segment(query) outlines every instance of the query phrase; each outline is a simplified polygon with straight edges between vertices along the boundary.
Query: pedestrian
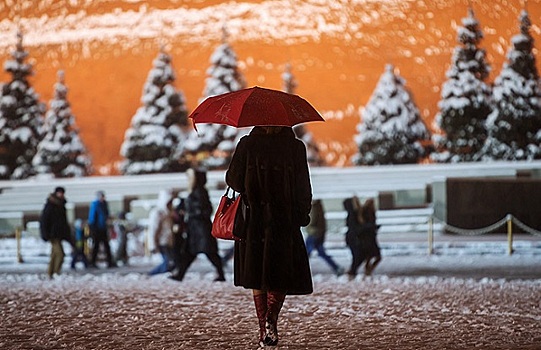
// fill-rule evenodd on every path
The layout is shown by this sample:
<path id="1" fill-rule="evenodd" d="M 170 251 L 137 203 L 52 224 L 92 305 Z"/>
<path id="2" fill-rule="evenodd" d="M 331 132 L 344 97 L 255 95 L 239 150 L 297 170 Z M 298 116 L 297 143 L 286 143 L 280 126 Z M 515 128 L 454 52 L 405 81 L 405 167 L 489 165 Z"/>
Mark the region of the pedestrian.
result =
<path id="1" fill-rule="evenodd" d="M 122 262 L 123 266 L 127 266 L 128 264 L 129 258 L 127 250 L 128 236 L 128 222 L 126 219 L 126 213 L 122 210 L 117 216 L 117 217 L 113 222 L 113 228 L 117 235 L 119 243 L 118 244 L 118 248 L 116 253 L 115 260 L 118 264 L 119 261 Z"/>
<path id="2" fill-rule="evenodd" d="M 65 188 L 61 187 L 56 187 L 53 193 L 48 196 L 46 203 L 40 217 L 40 232 L 42 239 L 51 243 L 51 250 L 50 259 L 48 267 L 48 275 L 50 279 L 55 275 L 60 274 L 65 255 L 62 245 L 62 241 L 65 240 L 71 243 L 71 230 L 67 220 L 66 209 Z"/>
<path id="3" fill-rule="evenodd" d="M 74 223 L 74 244 L 72 256 L 71 269 L 76 269 L 76 262 L 82 262 L 85 268 L 89 267 L 88 266 L 88 261 L 85 252 L 86 238 L 84 234 L 83 221 L 82 219 L 76 219 Z"/>
<path id="4" fill-rule="evenodd" d="M 186 234 L 185 211 L 185 198 L 180 198 L 178 204 L 175 209 L 173 213 L 173 256 L 174 264 L 177 270 L 181 263 L 182 256 L 186 248 L 185 249 L 187 235 Z M 175 274 L 179 271 L 176 271 L 172 274 Z"/>
<path id="5" fill-rule="evenodd" d="M 305 147 L 303 143 L 295 137 L 291 127 L 269 126 L 255 126 L 250 133 L 239 141 L 226 174 L 226 183 L 241 195 L 247 207 L 245 238 L 235 242 L 234 273 L 234 284 L 251 290 L 259 323 L 259 345 L 276 346 L 279 339 L 277 326 L 279 313 L 287 295 L 305 295 L 313 292 L 313 288 L 308 257 L 300 227 L 308 225 L 312 194 Z"/>
<path id="6" fill-rule="evenodd" d="M 174 214 L 173 209 L 173 197 L 170 190 L 162 190 L 159 193 L 156 207 L 151 211 L 149 221 L 149 229 L 154 239 L 155 249 L 162 255 L 162 262 L 150 271 L 148 275 L 154 275 L 168 272 L 174 269 L 173 235 L 173 218 Z"/>
<path id="7" fill-rule="evenodd" d="M 218 247 L 217 240 L 211 234 L 212 225 L 211 216 L 213 211 L 208 192 L 206 188 L 207 179 L 206 172 L 202 170 L 196 170 L 191 168 L 186 171 L 188 178 L 188 185 L 189 193 L 184 203 L 185 207 L 186 234 L 187 234 L 185 250 L 182 252 L 180 265 L 177 271 L 171 278 L 180 281 L 182 281 L 187 270 L 199 253 L 204 253 L 216 269 L 217 273 L 216 281 L 225 281 L 222 262 L 218 252 Z"/>
<path id="8" fill-rule="evenodd" d="M 116 267 L 116 265 L 112 259 L 111 249 L 110 249 L 108 232 L 110 213 L 108 204 L 104 191 L 96 191 L 96 199 L 91 203 L 89 211 L 88 222 L 93 240 L 93 251 L 90 266 L 95 268 L 97 265 L 97 258 L 101 244 L 103 247 L 106 255 L 107 263 L 109 268 Z"/>
<path id="9" fill-rule="evenodd" d="M 379 245 L 377 241 L 377 232 L 379 227 L 376 223 L 376 212 L 374 198 L 368 198 L 365 202 L 362 208 L 361 215 L 363 220 L 362 229 L 362 235 L 364 236 L 365 248 L 366 263 L 365 266 L 365 275 L 370 276 L 375 268 L 381 261 L 381 253 Z"/>
<path id="10" fill-rule="evenodd" d="M 350 279 L 355 278 L 359 267 L 366 259 L 365 247 L 363 244 L 363 237 L 361 236 L 363 220 L 361 213 L 362 206 L 358 197 L 355 196 L 345 199 L 342 203 L 347 214 L 346 221 L 347 232 L 346 233 L 346 244 L 350 249 L 352 256 L 351 266 L 347 273 Z"/>
<path id="11" fill-rule="evenodd" d="M 311 252 L 315 249 L 320 257 L 329 265 L 337 276 L 341 276 L 344 272 L 343 268 L 337 265 L 335 261 L 326 252 L 324 247 L 325 237 L 326 239 L 327 223 L 324 211 L 324 207 L 321 199 L 315 199 L 312 203 L 310 214 L 310 222 L 306 227 L 307 236 L 305 242 L 308 256 L 310 256 Z"/>

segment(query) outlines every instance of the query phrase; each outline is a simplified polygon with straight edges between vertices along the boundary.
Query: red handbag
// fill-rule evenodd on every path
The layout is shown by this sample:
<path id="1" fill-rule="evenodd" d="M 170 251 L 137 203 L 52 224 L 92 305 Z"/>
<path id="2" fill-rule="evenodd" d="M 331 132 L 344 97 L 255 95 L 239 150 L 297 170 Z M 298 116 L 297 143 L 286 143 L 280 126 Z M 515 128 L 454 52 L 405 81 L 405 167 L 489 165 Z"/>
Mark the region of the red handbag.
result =
<path id="1" fill-rule="evenodd" d="M 242 198 L 241 194 L 236 195 L 233 190 L 233 196 L 229 198 L 229 193 L 230 187 L 228 187 L 221 199 L 215 214 L 212 226 L 212 235 L 216 238 L 228 240 L 239 240 L 242 238 L 235 234 L 239 232 L 239 226 L 241 223 L 241 217 L 243 216 L 242 209 Z"/>

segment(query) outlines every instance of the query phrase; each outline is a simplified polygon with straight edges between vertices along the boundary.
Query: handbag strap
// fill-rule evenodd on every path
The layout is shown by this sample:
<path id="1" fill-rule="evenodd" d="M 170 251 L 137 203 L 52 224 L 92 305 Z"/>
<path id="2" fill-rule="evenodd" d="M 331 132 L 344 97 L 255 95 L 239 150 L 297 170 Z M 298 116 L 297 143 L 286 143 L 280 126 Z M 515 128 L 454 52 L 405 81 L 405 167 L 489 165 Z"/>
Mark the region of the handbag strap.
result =
<path id="1" fill-rule="evenodd" d="M 237 196 L 236 194 L 237 192 L 229 186 L 227 186 L 227 188 L 224 194 L 224 196 L 229 197 L 229 192 L 230 188 L 232 192 L 232 197 L 230 197 L 234 200 L 235 200 Z"/>

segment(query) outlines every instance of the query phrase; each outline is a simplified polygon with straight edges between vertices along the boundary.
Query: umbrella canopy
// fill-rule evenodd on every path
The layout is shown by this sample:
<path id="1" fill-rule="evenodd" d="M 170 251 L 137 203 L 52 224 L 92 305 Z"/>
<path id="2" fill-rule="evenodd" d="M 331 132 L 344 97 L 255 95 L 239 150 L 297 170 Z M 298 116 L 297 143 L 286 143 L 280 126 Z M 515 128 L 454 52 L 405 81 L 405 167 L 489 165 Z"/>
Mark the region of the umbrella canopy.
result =
<path id="1" fill-rule="evenodd" d="M 325 121 L 310 103 L 298 96 L 280 91 L 255 86 L 253 87 L 210 97 L 204 100 L 190 115 L 194 124 L 199 123 L 211 123 L 224 124 L 236 127 L 265 126 L 293 126 L 297 124 L 313 121 Z"/>

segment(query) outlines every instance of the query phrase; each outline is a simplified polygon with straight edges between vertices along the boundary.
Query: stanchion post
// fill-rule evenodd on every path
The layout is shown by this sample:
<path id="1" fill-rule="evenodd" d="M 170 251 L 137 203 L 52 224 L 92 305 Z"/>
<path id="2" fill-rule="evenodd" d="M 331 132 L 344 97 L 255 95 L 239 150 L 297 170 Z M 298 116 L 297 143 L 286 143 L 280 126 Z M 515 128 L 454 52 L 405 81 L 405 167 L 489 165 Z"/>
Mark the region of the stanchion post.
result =
<path id="1" fill-rule="evenodd" d="M 433 218 L 431 214 L 428 219 L 428 254 L 431 255 L 433 254 Z"/>
<path id="2" fill-rule="evenodd" d="M 24 262 L 22 257 L 21 248 L 22 230 L 18 227 L 17 226 L 15 233 L 16 237 L 16 241 L 17 259 L 18 263 L 22 263 Z"/>
<path id="3" fill-rule="evenodd" d="M 90 230 L 88 225 L 85 225 L 84 228 L 84 243 L 85 241 L 84 248 L 84 255 L 88 258 L 90 255 L 90 248 L 88 244 L 89 239 L 90 235 Z"/>
<path id="4" fill-rule="evenodd" d="M 145 243 L 145 248 L 144 246 L 145 253 L 145 257 L 149 257 L 151 256 L 150 249 L 150 237 L 148 228 L 147 227 L 144 231 L 145 237 L 144 241 Z"/>
<path id="5" fill-rule="evenodd" d="M 511 255 L 512 255 L 513 251 L 513 242 L 512 223 L 512 215 L 510 214 L 508 214 L 506 218 L 507 222 L 507 227 L 508 247 L 508 254 Z"/>

